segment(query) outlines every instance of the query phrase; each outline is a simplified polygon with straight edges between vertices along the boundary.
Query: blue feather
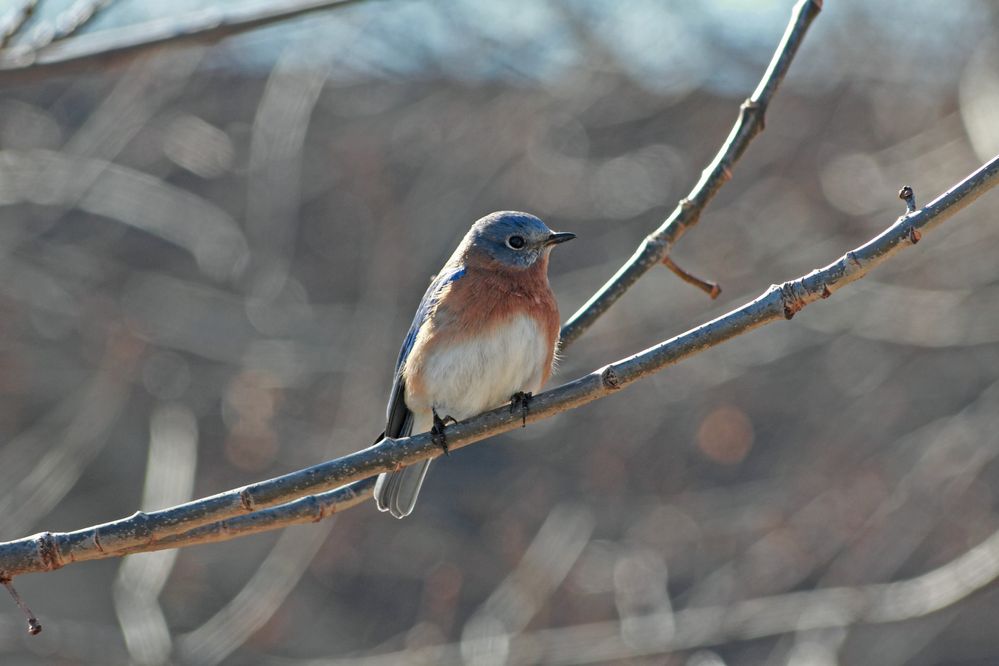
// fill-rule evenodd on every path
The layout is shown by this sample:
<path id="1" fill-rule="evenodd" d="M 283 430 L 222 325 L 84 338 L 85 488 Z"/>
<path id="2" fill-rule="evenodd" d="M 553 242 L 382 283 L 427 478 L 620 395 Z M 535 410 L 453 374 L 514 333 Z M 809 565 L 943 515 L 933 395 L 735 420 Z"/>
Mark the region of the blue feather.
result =
<path id="1" fill-rule="evenodd" d="M 432 281 L 420 303 L 413 321 L 404 341 L 398 357 L 394 379 L 387 410 L 387 423 L 385 435 L 393 437 L 408 434 L 409 422 L 409 411 L 404 400 L 404 387 L 402 379 L 402 368 L 415 343 L 418 333 L 429 315 L 438 302 L 445 287 L 464 276 L 466 272 L 464 266 L 446 266 Z"/>
<path id="2" fill-rule="evenodd" d="M 420 303 L 411 326 L 403 343 L 396 365 L 397 373 L 401 368 L 412 349 L 419 331 L 429 314 L 439 301 L 441 294 L 446 287 L 464 276 L 466 271 L 463 266 L 447 267 L 434 278 Z"/>

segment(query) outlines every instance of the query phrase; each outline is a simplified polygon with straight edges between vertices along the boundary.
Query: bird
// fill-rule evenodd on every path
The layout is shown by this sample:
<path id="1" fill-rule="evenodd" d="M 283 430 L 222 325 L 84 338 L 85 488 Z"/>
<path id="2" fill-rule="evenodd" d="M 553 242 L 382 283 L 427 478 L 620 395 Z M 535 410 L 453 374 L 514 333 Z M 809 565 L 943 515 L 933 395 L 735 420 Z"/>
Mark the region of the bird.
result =
<path id="1" fill-rule="evenodd" d="M 554 232 L 535 215 L 514 211 L 497 211 L 476 220 L 425 292 L 399 353 L 387 408 L 384 437 L 398 438 L 431 431 L 435 442 L 447 451 L 445 425 L 465 419 L 510 402 L 511 410 L 520 409 L 526 422 L 530 399 L 550 376 L 555 361 L 560 321 L 558 307 L 547 276 L 551 248 L 577 237 L 571 232 Z M 431 460 L 424 460 L 396 471 L 380 474 L 373 491 L 378 509 L 400 519 L 412 513 Z"/>

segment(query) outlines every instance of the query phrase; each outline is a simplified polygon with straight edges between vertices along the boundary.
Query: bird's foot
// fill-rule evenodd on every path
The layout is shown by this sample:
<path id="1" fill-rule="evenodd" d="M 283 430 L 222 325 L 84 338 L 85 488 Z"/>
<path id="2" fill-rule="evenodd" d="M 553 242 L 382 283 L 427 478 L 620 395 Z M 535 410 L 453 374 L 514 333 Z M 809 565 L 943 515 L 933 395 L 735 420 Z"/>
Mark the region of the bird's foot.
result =
<path id="1" fill-rule="evenodd" d="M 513 413 L 519 411 L 522 418 L 522 427 L 526 427 L 526 419 L 530 410 L 530 404 L 533 398 L 533 392 L 517 392 L 510 397 L 510 412 Z"/>
<path id="2" fill-rule="evenodd" d="M 434 408 L 433 413 L 433 426 L 431 430 L 432 440 L 437 446 L 441 447 L 445 455 L 449 455 L 449 450 L 445 433 L 445 429 L 449 422 L 453 424 L 458 421 L 450 416 L 440 417 Z"/>

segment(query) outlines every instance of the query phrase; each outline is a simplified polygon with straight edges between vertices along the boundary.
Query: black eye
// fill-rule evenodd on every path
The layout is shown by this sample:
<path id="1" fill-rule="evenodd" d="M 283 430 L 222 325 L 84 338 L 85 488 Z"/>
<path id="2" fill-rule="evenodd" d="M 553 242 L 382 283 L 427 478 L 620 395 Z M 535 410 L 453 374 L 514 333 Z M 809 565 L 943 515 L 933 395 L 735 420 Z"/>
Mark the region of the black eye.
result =
<path id="1" fill-rule="evenodd" d="M 524 247 L 525 243 L 525 239 L 521 236 L 517 235 L 513 235 L 507 239 L 507 244 L 510 248 L 515 249 L 520 249 Z"/>

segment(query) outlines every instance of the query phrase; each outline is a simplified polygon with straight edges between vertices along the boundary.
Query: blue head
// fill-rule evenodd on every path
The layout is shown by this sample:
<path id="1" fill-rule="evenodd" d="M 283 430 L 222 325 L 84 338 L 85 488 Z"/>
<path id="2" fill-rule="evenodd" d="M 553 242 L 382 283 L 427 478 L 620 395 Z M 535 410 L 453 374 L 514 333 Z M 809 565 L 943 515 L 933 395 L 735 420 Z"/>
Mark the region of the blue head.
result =
<path id="1" fill-rule="evenodd" d="M 475 222 L 462 243 L 466 257 L 470 259 L 475 255 L 497 263 L 505 267 L 520 268 L 528 268 L 547 255 L 553 246 L 575 238 L 575 234 L 564 232 L 553 232 L 538 218 L 527 213 L 511 211 L 501 211 L 489 214 Z"/>

